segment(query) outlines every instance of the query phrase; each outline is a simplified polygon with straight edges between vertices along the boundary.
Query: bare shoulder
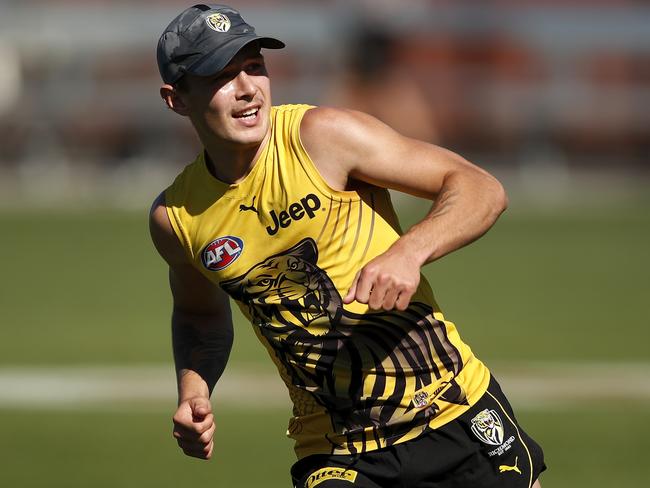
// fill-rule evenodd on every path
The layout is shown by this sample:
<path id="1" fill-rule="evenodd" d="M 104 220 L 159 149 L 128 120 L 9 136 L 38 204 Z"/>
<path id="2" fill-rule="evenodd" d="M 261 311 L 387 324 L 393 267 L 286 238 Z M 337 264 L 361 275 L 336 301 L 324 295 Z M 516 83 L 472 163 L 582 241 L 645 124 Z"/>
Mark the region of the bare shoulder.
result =
<path id="1" fill-rule="evenodd" d="M 374 117 L 364 113 L 352 110 L 329 107 L 317 107 L 306 112 L 301 125 L 301 139 L 305 149 L 322 175 L 334 188 L 344 189 L 351 174 L 361 165 L 365 162 L 374 160 L 386 146 L 395 147 L 401 143 L 402 137 L 388 126 Z"/>
<path id="2" fill-rule="evenodd" d="M 316 107 L 305 114 L 301 127 L 301 136 L 306 149 L 315 153 L 336 151 L 355 152 L 377 146 L 373 143 L 376 136 L 400 139 L 400 135 L 384 123 L 372 116 L 362 112 L 346 109 L 327 107 Z"/>
<path id="3" fill-rule="evenodd" d="M 149 217 L 149 228 L 151 237 L 155 247 L 159 253 L 167 263 L 171 266 L 182 264 L 188 261 L 180 242 L 173 229 L 166 210 L 164 192 L 162 192 L 154 201 L 151 207 Z"/>
<path id="4" fill-rule="evenodd" d="M 404 136 L 374 117 L 360 112 L 327 107 L 319 107 L 306 112 L 301 129 L 302 142 L 320 172 L 329 182 L 333 181 L 338 185 L 347 185 L 352 180 L 360 180 L 378 186 L 395 189 L 425 198 L 435 198 L 444 183 L 454 177 L 478 178 L 491 185 L 491 177 L 482 170 L 457 154 L 441 147 Z"/>

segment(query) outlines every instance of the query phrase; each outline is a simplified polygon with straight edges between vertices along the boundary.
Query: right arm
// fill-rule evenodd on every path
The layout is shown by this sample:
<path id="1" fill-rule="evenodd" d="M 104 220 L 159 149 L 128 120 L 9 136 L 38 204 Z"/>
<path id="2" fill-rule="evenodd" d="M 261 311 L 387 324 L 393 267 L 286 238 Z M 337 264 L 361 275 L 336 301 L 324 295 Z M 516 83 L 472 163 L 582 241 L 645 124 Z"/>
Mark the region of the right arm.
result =
<path id="1" fill-rule="evenodd" d="M 150 214 L 150 233 L 156 249 L 169 265 L 169 279 L 173 300 L 172 325 L 172 342 L 176 369 L 178 393 L 178 408 L 174 416 L 174 435 L 179 445 L 187 455 L 207 459 L 211 457 L 213 446 L 214 423 L 209 397 L 227 362 L 233 339 L 232 323 L 228 297 L 219 287 L 208 280 L 190 263 L 169 221 L 164 203 L 164 197 L 162 193 L 153 204 Z"/>

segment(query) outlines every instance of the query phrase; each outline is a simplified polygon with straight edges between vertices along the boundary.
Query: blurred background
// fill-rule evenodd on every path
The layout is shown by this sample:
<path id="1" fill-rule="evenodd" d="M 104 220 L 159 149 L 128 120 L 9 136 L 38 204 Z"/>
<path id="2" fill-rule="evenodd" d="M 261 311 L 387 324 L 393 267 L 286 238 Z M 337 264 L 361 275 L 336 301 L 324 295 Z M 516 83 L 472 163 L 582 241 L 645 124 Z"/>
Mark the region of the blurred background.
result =
<path id="1" fill-rule="evenodd" d="M 546 487 L 644 486 L 650 473 L 645 457 L 650 450 L 650 316 L 647 305 L 650 294 L 650 160 L 650 5 L 641 1 L 605 0 L 490 1 L 380 0 L 279 1 L 243 0 L 233 3 L 258 32 L 285 40 L 286 50 L 266 52 L 275 103 L 307 103 L 350 107 L 369 112 L 408 135 L 450 148 L 495 174 L 508 189 L 511 207 L 484 239 L 424 269 L 447 316 L 457 324 L 463 337 L 503 383 L 522 424 L 545 448 L 549 471 L 541 478 Z M 214 395 L 218 427 L 215 459 L 207 464 L 181 456 L 170 434 L 175 395 L 169 336 L 170 301 L 164 264 L 150 245 L 146 216 L 151 201 L 201 149 L 188 122 L 165 109 L 160 97 L 154 45 L 166 24 L 190 3 L 173 0 L 130 2 L 119 0 L 0 0 L 0 262 L 3 274 L 0 287 L 0 467 L 11 486 L 155 487 L 204 482 L 217 486 L 289 486 L 288 467 L 293 460 L 292 445 L 284 436 L 290 407 L 265 352 L 246 323 L 236 314 L 236 337 L 230 365 Z M 393 197 L 405 228 L 422 216 L 430 204 L 397 194 Z"/>

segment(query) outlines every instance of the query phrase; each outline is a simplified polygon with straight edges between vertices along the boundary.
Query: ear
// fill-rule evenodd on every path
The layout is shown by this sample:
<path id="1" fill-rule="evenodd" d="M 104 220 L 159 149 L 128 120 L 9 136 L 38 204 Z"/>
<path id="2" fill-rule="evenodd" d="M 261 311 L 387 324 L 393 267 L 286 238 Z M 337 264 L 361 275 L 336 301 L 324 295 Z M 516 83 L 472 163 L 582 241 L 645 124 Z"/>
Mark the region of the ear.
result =
<path id="1" fill-rule="evenodd" d="M 318 258 L 318 250 L 316 244 L 313 239 L 309 238 L 305 238 L 297 244 L 283 254 L 297 255 L 303 259 L 311 264 L 316 265 Z"/>
<path id="2" fill-rule="evenodd" d="M 164 84 L 160 89 L 160 95 L 161 97 L 169 108 L 180 115 L 184 116 L 188 116 L 188 109 L 182 97 L 176 88 L 168 84 Z"/>

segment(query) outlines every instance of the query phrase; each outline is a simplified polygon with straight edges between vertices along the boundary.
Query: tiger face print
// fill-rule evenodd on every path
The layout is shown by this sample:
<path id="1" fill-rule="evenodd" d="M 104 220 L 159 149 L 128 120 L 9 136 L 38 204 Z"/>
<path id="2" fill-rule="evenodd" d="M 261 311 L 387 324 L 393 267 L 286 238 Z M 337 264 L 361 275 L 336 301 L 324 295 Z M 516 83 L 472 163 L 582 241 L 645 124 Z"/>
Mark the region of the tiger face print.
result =
<path id="1" fill-rule="evenodd" d="M 395 311 L 357 314 L 344 309 L 340 294 L 326 273 L 317 266 L 318 251 L 314 240 L 307 238 L 284 252 L 268 257 L 241 276 L 221 283 L 222 288 L 235 299 L 245 304 L 253 321 L 289 374 L 292 387 L 306 392 L 329 412 L 336 431 L 344 434 L 342 440 L 329 439 L 334 444 L 345 442 L 349 445 L 366 437 L 368 428 L 381 430 L 389 445 L 399 439 L 402 425 L 423 425 L 439 411 L 438 400 L 466 405 L 465 392 L 452 378 L 463 368 L 460 354 L 447 338 L 444 324 L 435 319 L 431 307 L 422 303 L 412 302 L 406 311 Z M 412 400 L 415 392 L 428 385 L 443 382 L 446 391 L 425 404 Z M 309 414 L 298 409 L 296 416 Z"/>

